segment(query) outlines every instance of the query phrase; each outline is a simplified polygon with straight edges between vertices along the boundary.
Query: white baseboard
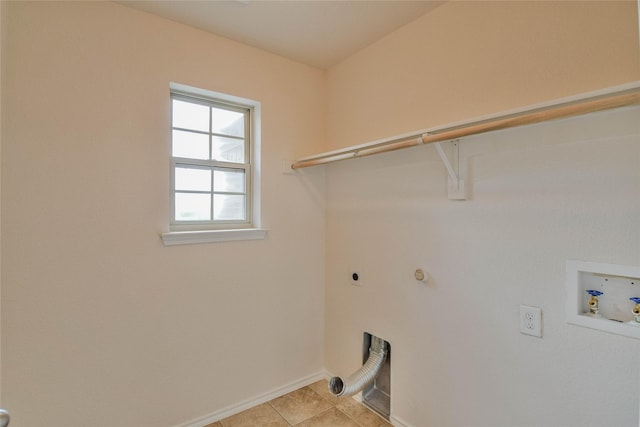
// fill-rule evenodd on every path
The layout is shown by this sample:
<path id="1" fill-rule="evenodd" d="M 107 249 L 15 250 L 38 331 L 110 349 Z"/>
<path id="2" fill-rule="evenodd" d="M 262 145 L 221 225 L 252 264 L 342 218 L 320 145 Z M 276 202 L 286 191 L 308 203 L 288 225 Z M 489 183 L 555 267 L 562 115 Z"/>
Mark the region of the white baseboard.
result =
<path id="1" fill-rule="evenodd" d="M 413 427 L 412 425 L 393 415 L 391 415 L 390 418 L 390 423 L 395 427 Z"/>
<path id="2" fill-rule="evenodd" d="M 252 407 L 256 406 L 323 379 L 330 378 L 329 374 L 325 369 L 309 376 L 299 379 L 284 386 L 280 387 L 259 395 L 255 397 L 227 407 L 209 414 L 175 426 L 173 427 L 203 427 L 227 417 L 234 415 Z"/>

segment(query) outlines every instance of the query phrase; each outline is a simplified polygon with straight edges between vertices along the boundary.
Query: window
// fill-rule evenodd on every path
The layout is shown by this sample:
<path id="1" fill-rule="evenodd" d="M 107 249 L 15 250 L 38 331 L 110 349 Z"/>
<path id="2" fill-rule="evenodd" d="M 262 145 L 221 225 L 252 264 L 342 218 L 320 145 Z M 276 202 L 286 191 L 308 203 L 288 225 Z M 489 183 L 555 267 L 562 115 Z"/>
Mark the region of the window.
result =
<path id="1" fill-rule="evenodd" d="M 171 209 L 170 232 L 221 230 L 255 229 L 257 219 L 255 207 L 257 192 L 254 180 L 255 164 L 255 134 L 258 127 L 255 115 L 259 115 L 259 103 L 235 97 L 176 84 L 171 84 L 171 173 L 170 185 Z M 167 245 L 166 236 L 176 233 L 166 233 L 162 237 Z"/>

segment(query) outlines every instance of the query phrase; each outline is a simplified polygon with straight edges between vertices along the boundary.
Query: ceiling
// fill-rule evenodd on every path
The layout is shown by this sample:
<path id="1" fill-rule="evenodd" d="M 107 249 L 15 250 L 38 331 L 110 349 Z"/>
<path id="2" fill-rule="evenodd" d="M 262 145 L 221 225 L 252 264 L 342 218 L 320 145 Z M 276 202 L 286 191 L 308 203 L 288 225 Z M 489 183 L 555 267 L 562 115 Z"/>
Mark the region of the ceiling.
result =
<path id="1" fill-rule="evenodd" d="M 118 1 L 118 3 L 154 14 L 226 37 L 297 61 L 321 68 L 328 68 L 368 45 L 441 5 L 444 1 L 418 0 L 232 0 L 138 0 L 134 1 Z"/>

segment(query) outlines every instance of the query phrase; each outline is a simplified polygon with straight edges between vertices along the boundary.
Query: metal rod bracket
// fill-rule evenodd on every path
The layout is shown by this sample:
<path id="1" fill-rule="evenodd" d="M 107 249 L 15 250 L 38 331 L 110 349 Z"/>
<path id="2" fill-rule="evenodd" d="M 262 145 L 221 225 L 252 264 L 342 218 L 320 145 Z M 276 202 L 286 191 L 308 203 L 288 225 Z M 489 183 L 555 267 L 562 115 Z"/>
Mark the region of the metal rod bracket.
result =
<path id="1" fill-rule="evenodd" d="M 448 199 L 453 200 L 467 200 L 465 183 L 467 176 L 467 159 L 465 158 L 460 159 L 459 150 L 460 143 L 458 139 L 448 142 L 451 147 L 451 160 L 442 147 L 443 142 L 437 142 L 433 144 L 446 169 L 448 174 L 447 179 L 447 187 Z"/>

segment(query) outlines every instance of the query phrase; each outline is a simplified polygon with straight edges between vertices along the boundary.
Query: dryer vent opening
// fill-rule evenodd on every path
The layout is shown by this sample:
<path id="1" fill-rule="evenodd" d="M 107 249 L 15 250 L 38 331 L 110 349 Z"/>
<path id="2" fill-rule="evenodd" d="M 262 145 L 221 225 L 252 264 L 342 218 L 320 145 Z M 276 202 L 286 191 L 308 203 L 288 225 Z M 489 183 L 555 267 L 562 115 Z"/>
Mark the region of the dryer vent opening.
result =
<path id="1" fill-rule="evenodd" d="M 340 377 L 334 377 L 330 379 L 329 384 L 329 388 L 332 394 L 336 396 L 341 396 L 343 392 L 344 388 L 344 383 Z"/>

